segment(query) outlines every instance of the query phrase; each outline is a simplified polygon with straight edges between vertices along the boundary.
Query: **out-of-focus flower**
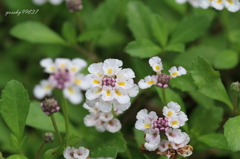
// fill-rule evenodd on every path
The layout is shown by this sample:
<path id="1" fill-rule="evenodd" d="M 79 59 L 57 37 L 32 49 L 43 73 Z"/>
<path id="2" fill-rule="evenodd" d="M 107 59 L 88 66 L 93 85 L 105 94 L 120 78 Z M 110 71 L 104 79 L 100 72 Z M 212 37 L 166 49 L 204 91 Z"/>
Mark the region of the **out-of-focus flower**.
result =
<path id="1" fill-rule="evenodd" d="M 121 60 L 115 59 L 108 59 L 101 63 L 97 63 L 91 64 L 88 68 L 88 72 L 89 70 L 90 74 L 86 76 L 91 83 L 91 87 L 87 90 L 86 94 L 87 102 L 94 104 L 92 105 L 88 105 L 93 107 L 97 101 L 99 103 L 98 105 L 99 109 L 103 112 L 109 112 L 112 110 L 112 106 L 113 106 L 119 110 L 124 111 L 129 108 L 130 104 L 130 97 L 135 97 L 137 94 L 139 90 L 138 91 L 138 87 L 135 83 L 134 85 L 133 79 L 135 76 L 134 72 L 130 69 L 123 69 L 121 68 L 122 64 L 123 64 Z M 89 102 L 89 100 L 91 101 L 93 102 Z"/>
<path id="2" fill-rule="evenodd" d="M 70 12 L 75 12 L 82 9 L 83 8 L 82 4 L 82 0 L 66 0 L 66 5 L 68 8 Z"/>
<path id="3" fill-rule="evenodd" d="M 149 59 L 149 63 L 153 70 L 153 71 L 157 73 L 157 75 L 147 76 L 143 79 L 141 79 L 138 83 L 139 87 L 142 89 L 150 88 L 152 85 L 156 85 L 163 88 L 167 88 L 168 86 L 168 84 L 171 79 L 171 78 L 175 78 L 178 76 L 185 75 L 187 72 L 184 68 L 180 66 L 180 67 L 173 66 L 170 70 L 169 69 L 170 75 L 166 75 L 166 74 L 160 72 L 163 70 L 163 66 L 160 58 L 155 56 Z"/>
<path id="4" fill-rule="evenodd" d="M 121 129 L 121 125 L 120 121 L 116 118 L 114 118 L 114 114 L 113 116 L 112 112 L 101 112 L 98 108 L 98 103 L 96 103 L 94 107 L 89 107 L 85 102 L 84 107 L 84 108 L 88 109 L 90 113 L 89 115 L 85 116 L 84 120 L 84 124 L 89 127 L 94 126 L 95 126 L 96 130 L 100 131 L 98 132 L 103 132 L 107 130 L 108 131 L 112 133 L 114 133 L 120 130 Z"/>
<path id="5" fill-rule="evenodd" d="M 63 153 L 64 158 L 67 159 L 89 159 L 89 152 L 91 152 L 87 149 L 83 147 L 80 147 L 77 149 L 73 147 L 68 147 L 70 146 L 66 147 Z"/>
<path id="6" fill-rule="evenodd" d="M 86 63 L 83 59 L 77 58 L 71 60 L 64 58 L 57 58 L 53 63 L 53 59 L 47 58 L 42 60 L 41 60 L 40 64 L 45 70 L 45 72 L 50 74 L 49 78 L 46 80 L 42 80 L 39 85 L 35 86 L 34 90 L 34 94 L 36 98 L 41 99 L 46 96 L 47 96 L 51 95 L 52 91 L 54 88 L 62 90 L 65 97 L 65 98 L 69 99 L 70 102 L 74 104 L 79 104 L 82 100 L 83 99 L 82 95 L 81 90 L 84 90 L 88 88 L 90 84 L 85 78 L 86 77 L 82 74 L 78 72 L 88 65 Z"/>
<path id="7" fill-rule="evenodd" d="M 210 7 L 212 7 L 216 9 L 217 10 L 221 10 L 225 8 L 227 8 L 227 10 L 231 12 L 235 12 L 239 10 L 240 8 L 240 4 L 239 0 L 176 0 L 176 2 L 180 4 L 184 3 L 188 1 L 193 7 L 200 7 L 204 9 L 206 9 Z"/>
<path id="8" fill-rule="evenodd" d="M 54 137 L 53 133 L 49 132 L 48 132 L 44 134 L 43 137 L 45 143 L 50 143 L 54 141 Z"/>
<path id="9" fill-rule="evenodd" d="M 33 0 L 33 3 L 37 5 L 42 5 L 47 2 L 49 2 L 53 5 L 60 5 L 58 4 L 62 3 L 63 0 Z"/>

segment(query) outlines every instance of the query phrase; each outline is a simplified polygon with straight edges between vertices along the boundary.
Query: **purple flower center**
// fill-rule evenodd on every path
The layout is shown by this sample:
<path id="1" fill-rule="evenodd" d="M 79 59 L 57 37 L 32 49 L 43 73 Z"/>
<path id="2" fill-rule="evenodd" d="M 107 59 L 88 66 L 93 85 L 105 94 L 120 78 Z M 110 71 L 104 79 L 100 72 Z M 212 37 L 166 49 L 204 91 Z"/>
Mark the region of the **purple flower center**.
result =
<path id="1" fill-rule="evenodd" d="M 168 84 L 170 80 L 170 76 L 163 73 L 159 75 L 157 75 L 157 86 L 164 88 L 167 88 L 168 86 Z"/>
<path id="2" fill-rule="evenodd" d="M 70 81 L 70 75 L 68 71 L 66 70 L 63 70 L 59 71 L 49 77 L 52 78 L 57 83 L 56 88 L 61 89 L 63 89 L 65 85 L 66 82 Z"/>
<path id="3" fill-rule="evenodd" d="M 108 77 L 104 77 L 103 80 L 102 84 L 104 85 L 102 86 L 109 86 L 114 87 L 116 82 L 116 79 L 114 78 Z"/>
<path id="4" fill-rule="evenodd" d="M 155 130 L 156 129 L 160 131 L 167 131 L 169 127 L 168 125 L 168 121 L 167 118 L 161 118 L 163 117 L 159 118 L 153 122 L 153 126 Z"/>

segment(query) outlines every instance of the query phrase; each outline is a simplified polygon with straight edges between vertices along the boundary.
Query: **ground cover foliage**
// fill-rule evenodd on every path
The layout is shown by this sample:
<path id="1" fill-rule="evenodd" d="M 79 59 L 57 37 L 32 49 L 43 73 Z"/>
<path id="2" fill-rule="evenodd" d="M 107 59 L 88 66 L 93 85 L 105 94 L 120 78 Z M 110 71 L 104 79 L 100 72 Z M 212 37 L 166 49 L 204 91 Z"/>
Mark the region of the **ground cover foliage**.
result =
<path id="1" fill-rule="evenodd" d="M 53 5 L 49 3 L 39 6 L 28 0 L 24 3 L 18 0 L 2 0 L 0 4 L 0 37 L 1 41 L 0 48 L 0 88 L 1 92 L 0 109 L 0 158 L 18 159 L 34 158 L 43 140 L 41 135 L 47 132 L 54 132 L 55 140 L 51 143 L 45 145 L 40 154 L 41 158 L 48 159 L 63 158 L 64 144 L 60 145 L 51 122 L 51 118 L 43 113 L 40 107 L 41 100 L 34 97 L 33 90 L 40 80 L 48 77 L 39 63 L 43 58 L 50 58 L 54 59 L 59 57 L 72 59 L 81 58 L 87 61 L 87 66 L 93 63 L 100 62 L 110 58 L 118 59 L 123 61 L 123 68 L 131 68 L 135 74 L 134 83 L 137 83 L 146 76 L 154 74 L 148 62 L 149 58 L 156 56 L 161 58 L 164 68 L 162 72 L 168 74 L 168 70 L 173 66 L 183 66 L 187 71 L 187 75 L 171 79 L 169 86 L 163 94 L 162 88 L 156 86 L 146 89 L 140 89 L 138 94 L 131 99 L 131 107 L 118 117 L 122 125 L 121 130 L 115 133 L 106 132 L 99 132 L 93 127 L 87 127 L 84 123 L 84 118 L 89 112 L 82 106 L 86 99 L 83 91 L 83 101 L 79 104 L 75 105 L 68 101 L 69 130 L 70 134 L 67 141 L 68 146 L 78 147 L 83 146 L 89 149 L 91 158 L 110 157 L 119 159 L 130 158 L 134 159 L 163 158 L 155 154 L 142 154 L 139 149 L 144 142 L 144 133 L 135 128 L 136 118 L 137 113 L 142 109 L 156 112 L 159 117 L 162 113 L 162 108 L 171 101 L 176 102 L 181 106 L 181 110 L 189 117 L 182 129 L 190 136 L 190 144 L 193 148 L 193 154 L 187 158 L 193 159 L 204 158 L 225 158 L 238 159 L 240 155 L 240 110 L 238 101 L 240 88 L 238 83 L 232 84 L 240 79 L 239 71 L 240 31 L 240 12 L 233 13 L 225 9 L 219 11 L 213 8 L 203 9 L 194 7 L 187 3 L 179 4 L 172 0 L 82 0 L 82 9 L 74 13 L 70 13 L 64 2 L 58 5 Z M 65 134 L 65 117 L 61 109 L 55 116 L 59 131 L 63 138 Z M 60 102 L 64 102 L 61 91 L 55 89 L 51 96 Z M 25 10 L 31 10 L 39 10 L 32 15 Z M 89 73 L 86 66 L 81 72 L 85 74 Z M 19 15 L 12 13 L 16 11 L 22 12 Z"/>

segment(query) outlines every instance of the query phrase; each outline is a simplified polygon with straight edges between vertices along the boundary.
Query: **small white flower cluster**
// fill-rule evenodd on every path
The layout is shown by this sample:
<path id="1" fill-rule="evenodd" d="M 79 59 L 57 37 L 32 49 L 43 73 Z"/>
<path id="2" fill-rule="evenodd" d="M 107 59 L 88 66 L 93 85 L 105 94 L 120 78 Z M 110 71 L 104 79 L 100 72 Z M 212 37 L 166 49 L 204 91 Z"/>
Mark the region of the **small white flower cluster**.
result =
<path id="1" fill-rule="evenodd" d="M 181 131 L 180 127 L 183 126 L 188 119 L 184 112 L 180 111 L 180 105 L 174 102 L 169 102 L 167 106 L 164 106 L 163 111 L 163 115 L 166 117 L 158 117 L 156 113 L 152 111 L 148 113 L 147 109 L 140 110 L 137 115 L 137 120 L 135 124 L 136 129 L 141 130 L 145 132 L 145 138 L 144 149 L 148 151 L 156 151 L 156 153 L 166 156 L 169 158 L 174 155 L 178 154 L 184 157 L 186 157 L 192 154 L 192 147 L 189 145 L 187 145 L 190 140 L 189 136 L 184 132 Z"/>
<path id="2" fill-rule="evenodd" d="M 139 90 L 138 86 L 134 83 L 133 79 L 135 75 L 132 69 L 122 69 L 122 61 L 117 59 L 107 59 L 103 62 L 91 64 L 88 68 L 89 73 L 86 77 L 91 84 L 90 88 L 87 90 L 86 95 L 87 101 L 86 99 L 87 106 L 84 107 L 90 111 L 90 115 L 87 115 L 84 120 L 86 126 L 95 126 L 98 131 L 102 132 L 106 130 L 113 133 L 118 131 L 121 127 L 120 121 L 114 117 L 113 113 L 117 115 L 128 109 L 130 106 L 130 97 L 135 97 Z"/>
<path id="3" fill-rule="evenodd" d="M 80 147 L 77 149 L 73 147 L 68 147 L 70 146 L 66 147 L 63 153 L 64 158 L 67 159 L 89 159 L 89 152 L 91 152 L 87 149 L 83 147 Z"/>
<path id="4" fill-rule="evenodd" d="M 167 88 L 168 86 L 168 84 L 171 78 L 175 78 L 178 76 L 184 75 L 188 72 L 181 66 L 177 68 L 176 66 L 171 67 L 169 71 L 170 75 L 166 75 L 166 74 L 160 72 L 163 70 L 163 66 L 160 58 L 156 56 L 149 59 L 149 63 L 153 70 L 153 71 L 157 73 L 157 75 L 147 76 L 143 79 L 140 80 L 138 84 L 141 89 L 144 89 L 149 88 L 153 85 L 156 85 L 163 88 Z"/>
<path id="5" fill-rule="evenodd" d="M 53 60 L 49 58 L 46 58 L 40 61 L 40 65 L 44 68 L 45 68 L 45 72 L 50 74 L 49 78 L 46 80 L 41 80 L 39 85 L 35 86 L 34 90 L 34 94 L 36 98 L 41 99 L 47 95 L 51 95 L 53 89 L 56 88 L 62 90 L 65 97 L 65 98 L 69 99 L 70 102 L 74 104 L 78 104 L 83 100 L 83 96 L 82 95 L 81 90 L 86 90 L 89 86 L 84 74 L 79 73 L 79 71 L 83 69 L 87 64 L 83 59 L 77 58 L 71 60 L 64 58 L 56 58 L 55 62 L 53 62 Z"/>
<path id="6" fill-rule="evenodd" d="M 240 4 L 239 0 L 176 0 L 176 2 L 181 4 L 187 2 L 187 1 L 194 7 L 199 7 L 205 9 L 210 8 L 208 7 L 212 7 L 218 10 L 221 10 L 225 8 L 223 7 L 227 8 L 227 10 L 231 12 L 235 12 L 239 10 L 240 8 Z"/>
<path id="7" fill-rule="evenodd" d="M 53 5 L 58 5 L 64 1 L 65 0 L 33 0 L 33 3 L 37 5 L 42 5 L 48 1 L 49 2 Z"/>
<path id="8" fill-rule="evenodd" d="M 139 91 L 138 86 L 134 83 L 133 79 L 135 75 L 132 69 L 121 69 L 122 64 L 123 64 L 121 60 L 115 59 L 107 59 L 103 62 L 91 64 L 88 68 L 88 70 L 90 73 L 87 77 L 91 84 L 90 89 L 87 90 L 86 94 L 87 102 L 90 107 L 94 107 L 98 101 L 98 109 L 103 112 L 110 112 L 113 106 L 119 110 L 124 111 L 129 108 L 130 104 L 130 97 L 135 97 Z"/>
<path id="9" fill-rule="evenodd" d="M 121 125 L 120 121 L 116 118 L 114 118 L 114 115 L 110 112 L 101 112 L 98 108 L 98 103 L 96 103 L 94 107 L 89 107 L 86 103 L 82 106 L 85 108 L 89 110 L 90 114 L 86 116 L 85 116 L 84 120 L 84 124 L 89 127 L 94 126 L 95 126 L 96 130 L 100 132 L 104 132 L 106 130 L 112 133 L 114 133 L 120 130 L 121 129 Z M 114 113 L 117 114 L 122 113 L 121 111 L 115 110 Z"/>

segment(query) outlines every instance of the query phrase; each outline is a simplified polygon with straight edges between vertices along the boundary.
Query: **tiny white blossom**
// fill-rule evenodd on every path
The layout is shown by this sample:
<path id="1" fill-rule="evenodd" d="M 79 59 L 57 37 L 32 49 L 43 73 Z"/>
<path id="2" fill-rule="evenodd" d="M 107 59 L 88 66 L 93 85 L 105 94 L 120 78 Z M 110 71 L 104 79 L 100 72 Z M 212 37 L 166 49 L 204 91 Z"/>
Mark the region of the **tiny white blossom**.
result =
<path id="1" fill-rule="evenodd" d="M 158 147 L 160 142 L 160 138 L 159 131 L 154 129 L 150 129 L 150 131 L 146 133 L 145 140 L 147 141 L 144 143 L 144 147 L 148 150 L 151 151 L 155 151 Z"/>
<path id="2" fill-rule="evenodd" d="M 139 130 L 148 131 L 153 125 L 153 121 L 157 119 L 158 117 L 155 112 L 151 111 L 153 112 L 147 113 L 149 112 L 145 109 L 141 110 L 137 113 L 137 119 L 138 119 L 135 124 L 135 128 Z"/>
<path id="3" fill-rule="evenodd" d="M 58 4 L 62 3 L 63 0 L 33 0 L 33 3 L 37 5 L 42 5 L 48 1 L 52 4 L 55 5 L 60 5 Z"/>
<path id="4" fill-rule="evenodd" d="M 240 4 L 239 0 L 225 0 L 225 3 L 224 4 L 227 9 L 231 12 L 235 12 L 239 10 L 240 8 Z"/>
<path id="5" fill-rule="evenodd" d="M 162 69 L 163 71 L 163 66 L 160 58 L 156 56 L 154 57 L 153 57 L 149 59 L 149 63 L 152 68 L 155 72 L 161 72 Z"/>
<path id="6" fill-rule="evenodd" d="M 176 78 L 178 76 L 185 75 L 187 72 L 184 68 L 180 66 L 179 68 L 178 66 L 178 70 L 176 66 L 172 66 L 174 67 L 170 68 L 169 73 L 170 71 L 170 75 L 172 78 Z"/>
<path id="7" fill-rule="evenodd" d="M 138 83 L 139 87 L 142 89 L 150 88 L 151 86 L 157 83 L 157 77 L 154 75 L 150 76 L 146 76 L 143 80 L 142 78 Z"/>
<path id="8" fill-rule="evenodd" d="M 87 159 L 89 155 L 89 150 L 83 147 L 80 147 L 77 149 L 73 147 L 68 147 L 70 146 L 66 147 L 63 153 L 64 158 L 67 159 Z"/>
<path id="9" fill-rule="evenodd" d="M 211 4 L 212 6 L 213 7 L 218 10 L 222 10 L 224 7 L 224 1 L 226 0 L 212 0 Z"/>

